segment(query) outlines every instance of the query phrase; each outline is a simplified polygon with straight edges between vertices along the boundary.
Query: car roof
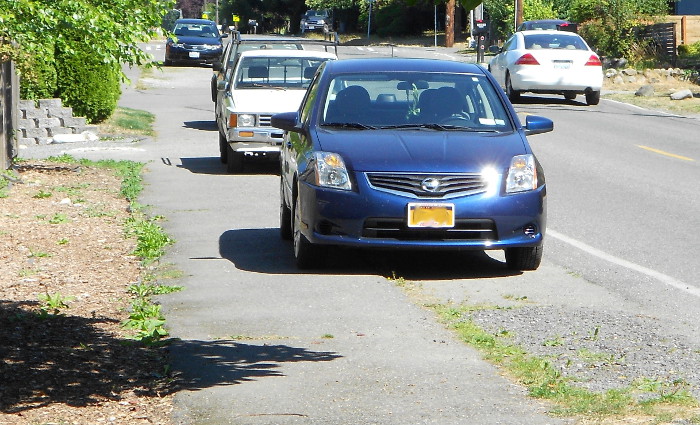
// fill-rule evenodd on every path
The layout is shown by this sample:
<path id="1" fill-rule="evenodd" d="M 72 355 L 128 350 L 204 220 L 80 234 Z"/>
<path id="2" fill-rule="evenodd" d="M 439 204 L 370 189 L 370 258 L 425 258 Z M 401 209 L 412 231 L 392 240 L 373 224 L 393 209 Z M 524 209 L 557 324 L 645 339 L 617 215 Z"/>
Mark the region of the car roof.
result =
<path id="1" fill-rule="evenodd" d="M 213 24 L 214 22 L 210 20 L 204 19 L 180 18 L 182 19 L 176 19 L 175 23 L 200 23 L 205 24 L 203 23 L 209 24 Z"/>
<path id="2" fill-rule="evenodd" d="M 274 49 L 257 49 L 242 52 L 240 55 L 241 59 L 248 57 L 292 57 L 309 58 L 332 59 L 337 59 L 336 55 L 332 53 L 322 51 L 304 50 Z"/>
<path id="3" fill-rule="evenodd" d="M 384 71 L 431 72 L 466 73 L 484 74 L 484 70 L 481 66 L 469 63 L 436 59 L 404 58 L 364 58 L 360 59 L 347 59 L 335 61 L 326 65 L 326 72 L 340 73 L 380 72 Z"/>
<path id="4" fill-rule="evenodd" d="M 543 19 L 541 20 L 535 20 L 525 21 L 520 25 L 524 24 L 543 23 L 570 23 L 569 21 L 558 19 Z"/>
<path id="5" fill-rule="evenodd" d="M 581 38 L 579 34 L 572 32 L 553 30 L 524 30 L 517 32 L 524 36 L 527 35 L 551 35 L 559 37 L 564 37 L 569 36 Z"/>

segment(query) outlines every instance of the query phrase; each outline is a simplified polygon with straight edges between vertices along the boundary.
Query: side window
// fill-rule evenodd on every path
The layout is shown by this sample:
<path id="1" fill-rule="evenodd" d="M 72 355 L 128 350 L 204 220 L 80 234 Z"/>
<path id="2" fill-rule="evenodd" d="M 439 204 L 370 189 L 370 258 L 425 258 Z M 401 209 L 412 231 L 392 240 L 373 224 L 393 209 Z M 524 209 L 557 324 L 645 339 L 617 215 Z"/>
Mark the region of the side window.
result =
<path id="1" fill-rule="evenodd" d="M 311 113 L 314 104 L 318 94 L 319 87 L 320 73 L 317 73 L 312 80 L 303 100 L 301 106 L 300 110 L 301 112 L 300 121 L 304 123 L 308 123 Z"/>
<path id="2" fill-rule="evenodd" d="M 503 51 L 511 50 L 516 48 L 516 38 L 515 36 L 511 36 L 506 42 L 503 47 Z"/>

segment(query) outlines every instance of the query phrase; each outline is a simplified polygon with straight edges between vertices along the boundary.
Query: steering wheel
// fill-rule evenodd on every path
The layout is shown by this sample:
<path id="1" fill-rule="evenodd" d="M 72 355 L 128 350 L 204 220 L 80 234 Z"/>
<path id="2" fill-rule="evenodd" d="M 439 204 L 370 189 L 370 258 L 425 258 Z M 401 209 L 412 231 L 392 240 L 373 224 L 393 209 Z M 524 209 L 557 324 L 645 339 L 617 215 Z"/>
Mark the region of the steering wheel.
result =
<path id="1" fill-rule="evenodd" d="M 464 126 L 468 120 L 468 122 L 472 122 L 470 115 L 464 112 L 453 114 L 449 116 L 442 119 L 439 124 L 450 125 Z"/>

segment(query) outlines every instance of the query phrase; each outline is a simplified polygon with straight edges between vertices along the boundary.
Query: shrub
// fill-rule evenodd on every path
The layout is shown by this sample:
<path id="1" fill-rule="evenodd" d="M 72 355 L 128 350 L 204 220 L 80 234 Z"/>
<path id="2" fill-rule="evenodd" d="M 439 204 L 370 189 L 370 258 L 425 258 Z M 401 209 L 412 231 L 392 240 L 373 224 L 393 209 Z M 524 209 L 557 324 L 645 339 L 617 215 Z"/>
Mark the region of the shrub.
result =
<path id="1" fill-rule="evenodd" d="M 64 104 L 71 107 L 77 116 L 85 116 L 90 123 L 101 122 L 110 116 L 116 108 L 121 92 L 120 81 L 120 70 L 117 64 L 103 62 L 100 56 L 96 55 L 94 51 L 95 47 L 74 42 L 70 51 L 57 51 L 56 55 L 57 91 L 56 95 L 61 98 Z"/>
<path id="2" fill-rule="evenodd" d="M 20 81 L 20 98 L 32 100 L 51 98 L 55 97 L 57 86 L 57 77 L 55 65 L 55 60 L 52 54 L 46 54 L 42 55 L 34 55 L 26 61 L 21 61 L 17 63 L 19 72 L 21 76 Z"/>
<path id="3" fill-rule="evenodd" d="M 392 3 L 377 11 L 374 24 L 376 28 L 376 33 L 381 37 L 401 36 L 410 35 L 416 35 L 422 33 L 422 25 L 418 20 L 422 14 L 418 7 L 413 7 L 397 3 Z"/>

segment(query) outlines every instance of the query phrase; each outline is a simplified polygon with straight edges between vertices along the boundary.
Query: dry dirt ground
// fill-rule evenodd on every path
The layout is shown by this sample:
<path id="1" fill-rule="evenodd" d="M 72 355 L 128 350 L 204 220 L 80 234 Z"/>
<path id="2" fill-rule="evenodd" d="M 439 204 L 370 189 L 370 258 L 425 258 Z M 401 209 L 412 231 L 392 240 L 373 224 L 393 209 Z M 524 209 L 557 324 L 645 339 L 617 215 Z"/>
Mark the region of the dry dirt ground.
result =
<path id="1" fill-rule="evenodd" d="M 161 349 L 147 348 L 129 339 L 129 333 L 119 325 L 127 316 L 131 298 L 127 290 L 128 285 L 138 282 L 143 271 L 140 260 L 131 255 L 136 245 L 135 239 L 125 237 L 123 221 L 129 216 L 128 202 L 119 195 L 121 179 L 107 169 L 60 164 L 32 160 L 19 163 L 16 171 L 17 179 L 0 199 L 0 380 L 0 424 L 169 424 L 172 401 L 168 381 L 162 375 L 166 359 Z M 40 299 L 47 294 L 60 295 L 67 306 L 56 311 Z"/>

